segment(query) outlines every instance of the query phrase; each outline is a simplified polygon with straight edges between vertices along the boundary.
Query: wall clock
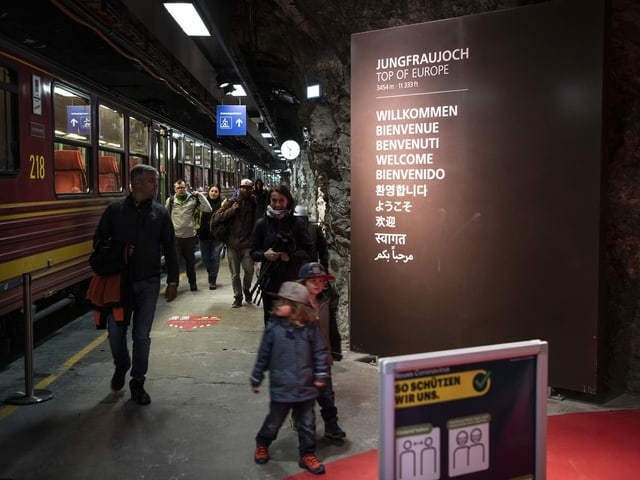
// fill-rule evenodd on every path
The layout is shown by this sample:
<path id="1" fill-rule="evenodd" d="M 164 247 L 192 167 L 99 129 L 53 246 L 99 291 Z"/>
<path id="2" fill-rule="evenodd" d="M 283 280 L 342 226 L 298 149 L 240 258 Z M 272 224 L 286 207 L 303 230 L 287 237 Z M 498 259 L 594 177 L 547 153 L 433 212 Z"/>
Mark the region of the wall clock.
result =
<path id="1" fill-rule="evenodd" d="M 293 160 L 293 159 L 297 158 L 300 153 L 300 146 L 296 141 L 292 140 L 286 140 L 281 146 L 281 152 L 284 157 L 289 160 Z"/>

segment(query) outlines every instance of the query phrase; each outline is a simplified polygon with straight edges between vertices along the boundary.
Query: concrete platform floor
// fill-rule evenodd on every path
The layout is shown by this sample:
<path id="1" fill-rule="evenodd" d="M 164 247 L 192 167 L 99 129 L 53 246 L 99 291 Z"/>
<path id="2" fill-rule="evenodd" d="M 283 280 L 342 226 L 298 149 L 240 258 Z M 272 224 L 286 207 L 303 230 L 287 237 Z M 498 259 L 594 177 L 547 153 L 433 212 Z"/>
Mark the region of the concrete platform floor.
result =
<path id="1" fill-rule="evenodd" d="M 160 298 L 152 334 L 151 358 L 146 387 L 153 401 L 149 406 L 139 406 L 130 401 L 128 388 L 117 394 L 111 393 L 109 384 L 113 369 L 105 331 L 95 330 L 91 313 L 74 320 L 34 350 L 34 386 L 36 396 L 43 388 L 54 394 L 51 400 L 24 406 L 0 404 L 0 480 L 177 479 L 281 479 L 301 471 L 297 463 L 297 435 L 286 423 L 270 450 L 272 460 L 264 466 L 253 462 L 254 438 L 268 410 L 268 384 L 256 395 L 250 392 L 248 381 L 263 327 L 262 308 L 251 304 L 232 310 L 233 299 L 226 260 L 221 265 L 218 290 L 210 291 L 206 283 L 206 273 L 201 266 L 198 271 L 199 292 L 190 292 L 186 281 L 182 281 L 176 301 L 169 303 Z M 364 354 L 345 351 L 345 359 L 333 366 L 334 383 L 341 424 L 349 437 L 340 445 L 323 439 L 322 421 L 318 422 L 318 457 L 327 467 L 325 478 L 332 478 L 330 462 L 378 448 L 377 368 Z M 640 404 L 636 396 L 622 396 L 604 404 L 549 398 L 549 414 L 555 414 L 597 409 L 634 408 Z M 21 359 L 0 370 L 0 401 L 13 397 L 25 388 L 25 362 Z M 194 329 L 181 329 L 167 324 L 172 317 L 187 316 L 219 316 L 218 324 Z"/>

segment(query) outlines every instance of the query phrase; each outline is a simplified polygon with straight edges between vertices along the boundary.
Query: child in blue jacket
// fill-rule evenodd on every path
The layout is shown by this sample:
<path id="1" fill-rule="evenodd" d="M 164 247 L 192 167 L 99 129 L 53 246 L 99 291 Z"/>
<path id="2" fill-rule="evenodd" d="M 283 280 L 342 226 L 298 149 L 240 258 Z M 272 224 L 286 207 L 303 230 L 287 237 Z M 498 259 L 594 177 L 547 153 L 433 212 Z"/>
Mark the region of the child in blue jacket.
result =
<path id="1" fill-rule="evenodd" d="M 270 371 L 270 405 L 269 412 L 256 437 L 255 462 L 259 464 L 267 463 L 269 459 L 268 447 L 275 439 L 290 410 L 297 426 L 299 442 L 299 465 L 314 474 L 325 474 L 325 467 L 316 459 L 315 417 L 314 404 L 320 388 L 326 384 L 329 370 L 326 344 L 319 329 L 315 314 L 307 306 L 309 295 L 307 287 L 295 282 L 283 282 L 278 294 L 280 301 L 276 304 L 271 318 L 265 328 L 254 368 L 250 380 L 252 391 L 258 393 L 266 371 Z"/>

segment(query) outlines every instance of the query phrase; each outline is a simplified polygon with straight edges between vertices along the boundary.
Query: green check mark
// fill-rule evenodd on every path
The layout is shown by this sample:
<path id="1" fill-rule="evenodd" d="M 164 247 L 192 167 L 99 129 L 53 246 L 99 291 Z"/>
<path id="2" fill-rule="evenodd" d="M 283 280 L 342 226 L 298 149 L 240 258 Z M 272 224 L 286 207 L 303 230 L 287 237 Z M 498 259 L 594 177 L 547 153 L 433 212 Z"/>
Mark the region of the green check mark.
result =
<path id="1" fill-rule="evenodd" d="M 474 383 L 473 381 L 474 386 L 477 391 L 481 391 L 485 389 L 487 386 L 491 373 L 492 372 L 488 371 L 483 375 L 477 375 L 474 379 Z"/>

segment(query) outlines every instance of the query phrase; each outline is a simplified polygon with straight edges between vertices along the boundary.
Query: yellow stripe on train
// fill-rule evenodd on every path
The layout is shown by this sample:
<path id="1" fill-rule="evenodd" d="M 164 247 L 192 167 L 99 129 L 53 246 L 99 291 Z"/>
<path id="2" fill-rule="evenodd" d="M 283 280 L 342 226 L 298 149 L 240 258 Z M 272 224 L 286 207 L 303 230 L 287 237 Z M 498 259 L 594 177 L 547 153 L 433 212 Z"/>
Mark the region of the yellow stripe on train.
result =
<path id="1" fill-rule="evenodd" d="M 90 255 L 93 249 L 92 240 L 78 243 L 20 258 L 4 263 L 0 271 L 0 283 L 13 278 L 18 277 L 25 273 L 36 273 L 38 277 L 60 270 L 63 263 L 65 268 L 75 265 L 79 263 L 78 258 Z"/>
<path id="2" fill-rule="evenodd" d="M 45 217 L 53 215 L 93 211 L 99 210 L 100 211 L 104 210 L 104 205 L 96 205 L 98 206 L 72 208 L 31 212 L 15 214 L 5 214 L 7 215 L 0 214 L 0 221 L 14 220 L 18 219 L 29 218 Z M 29 205 L 33 206 L 35 203 Z"/>

